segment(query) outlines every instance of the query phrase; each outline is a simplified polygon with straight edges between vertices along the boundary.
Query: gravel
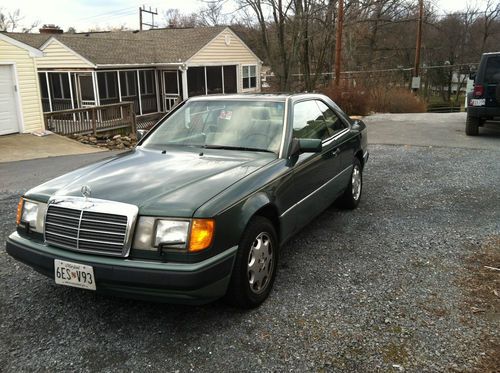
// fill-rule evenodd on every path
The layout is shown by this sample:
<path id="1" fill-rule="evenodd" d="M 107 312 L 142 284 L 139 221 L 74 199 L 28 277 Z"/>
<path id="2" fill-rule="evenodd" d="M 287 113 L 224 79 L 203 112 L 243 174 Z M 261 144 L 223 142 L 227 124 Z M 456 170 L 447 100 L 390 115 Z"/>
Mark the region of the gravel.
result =
<path id="1" fill-rule="evenodd" d="M 271 297 L 258 309 L 242 313 L 219 302 L 201 307 L 158 304 L 106 297 L 91 292 L 57 286 L 50 280 L 8 257 L 4 250 L 0 251 L 0 364 L 5 371 L 114 371 L 264 371 L 472 371 L 484 355 L 485 339 L 498 339 L 498 327 L 493 318 L 471 312 L 466 303 L 467 292 L 459 281 L 465 273 L 465 261 L 485 240 L 500 234 L 500 151 L 397 146 L 370 146 L 371 156 L 364 175 L 364 195 L 357 211 L 345 211 L 329 208 L 283 248 L 277 279 Z M 84 158 L 73 158 L 69 164 L 67 157 L 37 164 L 38 174 L 26 184 L 9 179 L 0 189 L 0 246 L 14 227 L 17 191 L 24 191 L 37 177 L 41 180 L 72 163 L 80 165 Z M 32 164 L 23 162 L 23 170 Z"/>

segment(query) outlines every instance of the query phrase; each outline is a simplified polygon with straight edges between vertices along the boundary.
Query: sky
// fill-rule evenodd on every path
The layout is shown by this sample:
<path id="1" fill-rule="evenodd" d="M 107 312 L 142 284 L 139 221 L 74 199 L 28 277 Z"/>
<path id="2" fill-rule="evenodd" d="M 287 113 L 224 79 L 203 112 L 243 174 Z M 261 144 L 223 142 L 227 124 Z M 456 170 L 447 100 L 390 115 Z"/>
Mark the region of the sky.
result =
<path id="1" fill-rule="evenodd" d="M 133 29 L 139 29 L 139 7 L 143 5 L 151 6 L 153 10 L 158 9 L 158 16 L 155 16 L 155 22 L 162 26 L 163 12 L 168 9 L 178 9 L 183 13 L 190 13 L 195 12 L 201 8 L 203 4 L 201 0 L 151 0 L 147 2 L 132 0 L 18 0 L 12 1 L 0 0 L 0 8 L 4 13 L 18 9 L 23 17 L 22 24 L 27 25 L 38 21 L 39 26 L 46 24 L 55 24 L 65 30 L 72 26 L 78 31 L 86 31 L 90 28 L 106 29 L 110 26 L 118 26 L 123 25 Z M 440 13 L 465 9 L 466 1 L 461 0 L 430 0 Z M 481 9 L 486 0 L 467 0 L 476 2 Z M 144 22 L 150 23 L 150 18 L 146 14 Z"/>

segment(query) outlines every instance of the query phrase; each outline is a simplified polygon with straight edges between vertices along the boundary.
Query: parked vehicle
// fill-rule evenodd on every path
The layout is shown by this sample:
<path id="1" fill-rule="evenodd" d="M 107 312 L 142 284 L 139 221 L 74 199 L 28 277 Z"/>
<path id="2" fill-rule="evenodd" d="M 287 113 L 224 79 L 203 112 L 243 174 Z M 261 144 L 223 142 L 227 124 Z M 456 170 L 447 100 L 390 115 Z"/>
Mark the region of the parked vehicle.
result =
<path id="1" fill-rule="evenodd" d="M 141 139 L 134 150 L 69 173 L 32 189 L 21 198 L 17 213 L 17 230 L 7 239 L 7 253 L 53 279 L 59 284 L 137 298 L 201 304 L 223 297 L 239 307 L 249 308 L 257 306 L 267 298 L 275 279 L 280 246 L 336 200 L 346 208 L 357 208 L 362 192 L 362 171 L 368 159 L 366 127 L 362 121 L 352 121 L 327 96 L 312 94 L 292 95 L 237 95 L 196 97 L 183 102 Z"/>
<path id="2" fill-rule="evenodd" d="M 483 53 L 477 72 L 471 75 L 471 79 L 474 79 L 474 87 L 472 92 L 468 93 L 467 97 L 468 103 L 467 109 L 466 130 L 466 134 L 470 136 L 474 136 L 479 134 L 479 128 L 484 124 L 486 120 L 491 120 L 500 116 L 500 52 L 494 53 Z"/>

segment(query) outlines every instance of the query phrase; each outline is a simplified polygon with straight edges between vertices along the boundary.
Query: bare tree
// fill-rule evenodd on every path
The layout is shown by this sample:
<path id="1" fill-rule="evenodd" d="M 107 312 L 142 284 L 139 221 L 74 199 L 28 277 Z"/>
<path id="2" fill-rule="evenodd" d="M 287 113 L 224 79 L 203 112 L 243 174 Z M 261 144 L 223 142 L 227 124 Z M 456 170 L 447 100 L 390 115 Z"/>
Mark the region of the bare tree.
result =
<path id="1" fill-rule="evenodd" d="M 483 27 L 482 36 L 481 53 L 486 52 L 486 44 L 488 40 L 492 33 L 492 29 L 494 24 L 499 20 L 500 16 L 500 2 L 492 0 L 487 0 L 483 20 Z"/>
<path id="2" fill-rule="evenodd" d="M 0 8 L 0 31 L 14 32 L 18 31 L 26 33 L 30 32 L 38 26 L 39 22 L 37 21 L 27 25 L 23 25 L 22 22 L 24 18 L 21 14 L 19 9 L 12 11 L 8 11 Z"/>
<path id="3" fill-rule="evenodd" d="M 205 26 L 217 26 L 227 24 L 227 17 L 223 13 L 223 3 L 216 1 L 206 1 L 204 6 L 200 10 L 200 14 L 199 21 L 200 25 Z"/>
<path id="4" fill-rule="evenodd" d="M 163 17 L 164 23 L 166 27 L 175 28 L 194 27 L 198 25 L 198 16 L 193 13 L 188 15 L 180 13 L 179 9 L 168 9 L 163 13 Z"/>

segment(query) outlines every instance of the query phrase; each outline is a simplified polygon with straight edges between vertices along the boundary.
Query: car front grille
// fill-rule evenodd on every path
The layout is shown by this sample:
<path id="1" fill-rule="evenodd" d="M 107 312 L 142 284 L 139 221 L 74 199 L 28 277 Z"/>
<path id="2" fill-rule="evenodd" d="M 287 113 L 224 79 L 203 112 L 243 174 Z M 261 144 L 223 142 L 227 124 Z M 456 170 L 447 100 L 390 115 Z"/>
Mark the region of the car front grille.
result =
<path id="1" fill-rule="evenodd" d="M 83 205 L 75 204 L 74 197 L 69 207 L 64 207 L 64 201 L 53 204 L 49 203 L 45 220 L 45 242 L 50 245 L 70 250 L 104 255 L 117 256 L 126 256 L 128 252 L 130 236 L 131 219 L 135 219 L 135 216 L 130 216 L 99 211 L 92 211 L 92 207 L 96 205 L 95 203 L 90 204 L 91 208 L 87 208 Z M 112 203 L 107 202 L 106 205 L 112 205 Z"/>

